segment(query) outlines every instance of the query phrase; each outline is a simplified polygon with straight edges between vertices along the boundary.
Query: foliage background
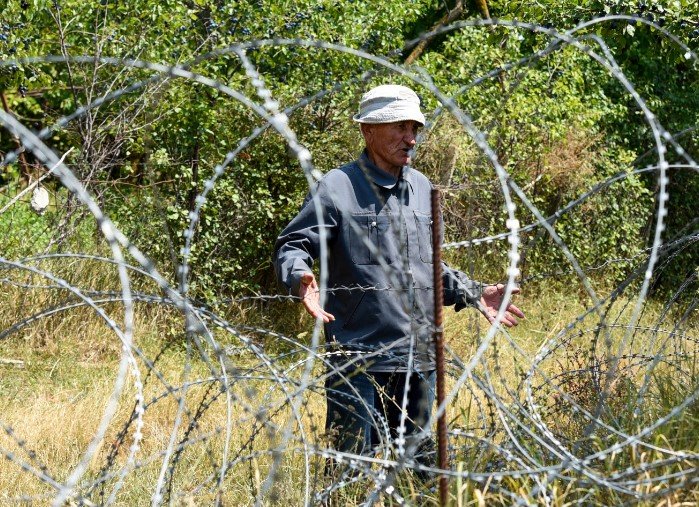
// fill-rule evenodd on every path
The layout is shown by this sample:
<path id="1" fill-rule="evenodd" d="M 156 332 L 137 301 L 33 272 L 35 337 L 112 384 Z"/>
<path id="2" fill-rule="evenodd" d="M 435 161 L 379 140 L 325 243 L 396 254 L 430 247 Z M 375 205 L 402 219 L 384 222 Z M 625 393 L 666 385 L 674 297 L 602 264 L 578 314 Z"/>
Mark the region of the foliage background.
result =
<path id="1" fill-rule="evenodd" d="M 650 129 L 631 98 L 616 78 L 580 50 L 566 46 L 472 86 L 474 80 L 503 65 L 544 49 L 552 40 L 546 35 L 516 28 L 463 27 L 435 36 L 410 69 L 425 73 L 474 120 L 515 182 L 546 217 L 617 173 L 627 174 L 605 191 L 597 193 L 554 221 L 555 229 L 583 267 L 605 269 L 589 271 L 598 285 L 610 287 L 627 277 L 648 245 L 655 218 L 656 172 L 632 173 L 657 161 Z M 160 79 L 149 71 L 100 62 L 62 64 L 33 61 L 0 67 L 0 88 L 12 113 L 36 130 L 55 125 L 60 118 L 110 92 L 141 82 L 140 88 L 93 108 L 81 117 L 58 126 L 47 142 L 60 154 L 72 149 L 69 164 L 121 229 L 174 279 L 194 198 L 225 156 L 264 122 L 244 106 L 216 90 L 182 79 Z M 274 37 L 322 40 L 382 56 L 401 65 L 411 52 L 405 43 L 435 26 L 450 10 L 461 7 L 460 20 L 482 19 L 480 4 L 423 0 L 411 2 L 265 1 L 139 1 L 9 0 L 0 15 L 0 60 L 47 55 L 92 55 L 182 65 L 258 100 L 238 59 L 231 52 L 209 57 L 210 52 L 239 42 Z M 269 259 L 274 238 L 296 211 L 308 187 L 297 162 L 277 133 L 267 129 L 236 157 L 211 193 L 195 235 L 190 263 L 193 293 L 213 303 L 238 293 L 277 291 Z M 407 82 L 365 60 L 332 50 L 274 45 L 248 51 L 281 106 L 292 107 L 291 126 L 323 172 L 357 156 L 361 140 L 349 119 L 362 92 L 370 85 L 390 81 Z M 610 19 L 580 29 L 593 51 L 602 52 L 598 37 L 668 131 L 681 134 L 680 143 L 696 157 L 698 100 L 696 66 L 655 29 L 637 21 Z M 462 241 L 504 232 L 503 198 L 492 168 L 454 119 L 443 113 L 426 132 L 415 163 L 446 191 L 447 241 Z M 540 24 L 564 32 L 582 21 L 609 14 L 637 15 L 663 26 L 695 50 L 699 36 L 699 7 L 690 1 L 586 1 L 578 2 L 490 2 L 490 16 Z M 54 180 L 49 182 L 55 205 L 40 219 L 22 211 L 2 215 L 7 257 L 44 249 L 97 248 L 97 229 Z M 570 269 L 559 248 L 539 228 L 523 236 L 522 282 L 570 283 L 564 275 Z M 691 171 L 674 170 L 671 174 L 667 241 L 695 230 L 699 180 Z M 503 278 L 507 259 L 502 243 L 457 250 L 450 260 L 477 278 L 490 281 Z M 655 290 L 670 290 L 690 275 L 699 258 L 692 242 L 656 277 Z M 44 172 L 27 154 L 25 162 L 3 166 L 0 181 L 8 197 Z M 5 130 L 0 135 L 0 153 L 17 148 Z M 428 112 L 439 106 L 427 90 L 419 90 Z M 304 106 L 299 101 L 335 86 L 336 90 Z M 527 225 L 535 219 L 519 204 L 520 222 Z M 23 226 L 22 241 L 11 240 Z M 357 80 L 367 70 L 373 77 Z M 670 151 L 670 162 L 681 159 Z"/>

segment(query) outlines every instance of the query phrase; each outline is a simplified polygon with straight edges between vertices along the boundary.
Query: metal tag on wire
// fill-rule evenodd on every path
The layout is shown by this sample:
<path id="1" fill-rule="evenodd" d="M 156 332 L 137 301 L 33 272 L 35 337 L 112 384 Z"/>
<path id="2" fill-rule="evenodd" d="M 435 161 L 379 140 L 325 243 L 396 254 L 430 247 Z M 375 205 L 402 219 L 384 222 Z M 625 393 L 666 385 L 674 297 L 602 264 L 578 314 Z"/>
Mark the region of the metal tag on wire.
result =
<path id="1" fill-rule="evenodd" d="M 32 209 L 38 214 L 41 215 L 45 212 L 49 204 L 49 195 L 47 190 L 42 186 L 37 185 L 32 193 L 31 204 Z"/>

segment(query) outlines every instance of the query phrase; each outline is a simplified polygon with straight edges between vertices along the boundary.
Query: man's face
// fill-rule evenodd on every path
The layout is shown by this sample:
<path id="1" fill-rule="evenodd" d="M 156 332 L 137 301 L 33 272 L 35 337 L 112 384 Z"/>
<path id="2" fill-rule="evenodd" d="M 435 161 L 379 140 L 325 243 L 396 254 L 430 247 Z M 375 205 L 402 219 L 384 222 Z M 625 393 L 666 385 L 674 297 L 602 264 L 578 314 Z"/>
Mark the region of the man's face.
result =
<path id="1" fill-rule="evenodd" d="M 378 167 L 397 176 L 403 166 L 410 164 L 411 160 L 410 151 L 416 144 L 416 136 L 421 126 L 418 122 L 411 120 L 381 124 L 362 124 L 362 130 L 369 156 Z"/>

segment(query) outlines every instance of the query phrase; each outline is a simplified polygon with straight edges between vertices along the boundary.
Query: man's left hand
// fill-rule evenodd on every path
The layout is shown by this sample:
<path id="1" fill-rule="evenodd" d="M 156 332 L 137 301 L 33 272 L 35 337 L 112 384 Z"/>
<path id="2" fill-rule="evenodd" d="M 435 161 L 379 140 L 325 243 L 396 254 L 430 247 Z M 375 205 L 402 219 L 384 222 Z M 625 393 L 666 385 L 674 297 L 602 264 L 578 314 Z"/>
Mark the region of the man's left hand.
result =
<path id="1" fill-rule="evenodd" d="M 485 287 L 482 293 L 480 301 L 480 310 L 491 323 L 494 323 L 499 309 L 502 305 L 505 291 L 505 287 L 502 283 L 495 285 L 489 285 Z M 506 305 L 504 314 L 499 321 L 507 327 L 512 327 L 518 325 L 517 317 L 521 318 L 525 317 L 524 313 L 512 303 L 508 301 Z M 516 287 L 511 290 L 511 294 L 520 294 L 520 289 Z"/>

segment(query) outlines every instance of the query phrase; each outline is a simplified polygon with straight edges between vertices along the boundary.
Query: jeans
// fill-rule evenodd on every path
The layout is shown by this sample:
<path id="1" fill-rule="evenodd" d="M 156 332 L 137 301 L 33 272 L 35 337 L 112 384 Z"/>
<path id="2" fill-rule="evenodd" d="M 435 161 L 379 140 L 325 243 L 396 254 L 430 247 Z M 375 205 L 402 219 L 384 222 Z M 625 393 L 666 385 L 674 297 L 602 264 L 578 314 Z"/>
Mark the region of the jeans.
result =
<path id="1" fill-rule="evenodd" d="M 332 439 L 334 448 L 339 451 L 367 455 L 376 451 L 379 446 L 384 447 L 390 443 L 395 445 L 401 420 L 405 386 L 409 384 L 405 414 L 405 440 L 403 447 L 412 447 L 414 453 L 417 449 L 428 450 L 427 455 L 419 452 L 415 457 L 418 462 L 427 465 L 433 464 L 434 458 L 433 445 L 429 437 L 416 441 L 416 436 L 430 419 L 434 400 L 436 375 L 434 371 L 422 372 L 369 372 L 357 370 L 349 372 L 330 374 L 325 382 L 327 403 L 326 430 Z"/>

